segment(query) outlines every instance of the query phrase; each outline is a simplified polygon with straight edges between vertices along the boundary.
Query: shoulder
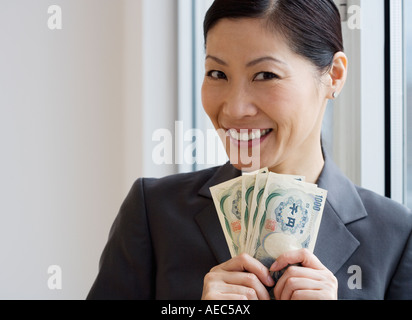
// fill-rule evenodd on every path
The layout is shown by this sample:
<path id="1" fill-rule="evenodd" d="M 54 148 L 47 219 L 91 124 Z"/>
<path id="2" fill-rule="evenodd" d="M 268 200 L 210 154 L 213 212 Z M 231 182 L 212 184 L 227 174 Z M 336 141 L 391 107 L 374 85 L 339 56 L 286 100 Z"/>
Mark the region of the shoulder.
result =
<path id="1" fill-rule="evenodd" d="M 384 232 L 391 230 L 404 230 L 409 235 L 412 229 L 412 215 L 410 210 L 404 206 L 390 199 L 364 188 L 357 186 L 349 179 L 341 171 L 329 157 L 325 154 L 325 165 L 318 182 L 319 186 L 328 191 L 328 201 L 336 213 L 345 224 L 350 224 L 359 221 L 359 224 L 354 224 L 370 230 Z M 351 228 L 356 227 L 352 224 Z"/>
<path id="2" fill-rule="evenodd" d="M 135 227 L 145 225 L 149 216 L 165 215 L 166 207 L 168 212 L 173 212 L 181 210 L 190 203 L 197 202 L 192 200 L 197 198 L 200 189 L 210 178 L 216 172 L 217 168 L 213 168 L 197 172 L 173 175 L 162 178 L 140 178 L 136 180 L 123 203 L 117 218 L 117 224 L 121 225 L 122 229 Z"/>
<path id="3" fill-rule="evenodd" d="M 404 206 L 390 199 L 381 196 L 373 192 L 357 187 L 358 192 L 363 202 L 368 215 L 364 221 L 367 223 L 362 225 L 364 233 L 361 239 L 362 239 L 366 248 L 372 248 L 371 254 L 364 250 L 360 251 L 360 254 L 367 259 L 374 270 L 379 270 L 379 275 L 376 279 L 385 283 L 385 299 L 411 299 L 412 295 L 410 290 L 412 283 L 412 279 L 410 271 L 412 266 L 412 215 L 410 210 Z"/>
<path id="4" fill-rule="evenodd" d="M 220 167 L 216 167 L 196 172 L 176 174 L 160 178 L 140 178 L 136 180 L 128 196 L 132 198 L 138 197 L 149 201 L 157 195 L 162 195 L 163 199 L 180 198 L 188 198 L 197 196 L 199 192 L 216 173 Z"/>
<path id="5" fill-rule="evenodd" d="M 412 213 L 410 209 L 403 205 L 388 198 L 382 196 L 376 193 L 357 186 L 356 187 L 359 195 L 367 212 L 368 216 L 374 218 L 377 222 L 381 224 L 390 223 L 399 232 L 403 230 L 407 233 L 410 233 L 412 230 Z"/>
<path id="6" fill-rule="evenodd" d="M 156 191 L 162 191 L 183 190 L 181 189 L 197 191 L 204 186 L 206 182 L 211 179 L 218 169 L 220 167 L 212 168 L 196 172 L 176 174 L 161 178 L 141 178 L 135 183 L 139 183 L 143 185 L 145 190 Z"/>
<path id="7" fill-rule="evenodd" d="M 412 216 L 411 210 L 405 206 L 393 200 L 366 189 L 356 186 L 356 188 L 362 200 L 364 205 L 368 212 L 373 211 L 377 211 L 383 214 L 389 215 L 393 214 L 408 219 L 410 219 Z"/>

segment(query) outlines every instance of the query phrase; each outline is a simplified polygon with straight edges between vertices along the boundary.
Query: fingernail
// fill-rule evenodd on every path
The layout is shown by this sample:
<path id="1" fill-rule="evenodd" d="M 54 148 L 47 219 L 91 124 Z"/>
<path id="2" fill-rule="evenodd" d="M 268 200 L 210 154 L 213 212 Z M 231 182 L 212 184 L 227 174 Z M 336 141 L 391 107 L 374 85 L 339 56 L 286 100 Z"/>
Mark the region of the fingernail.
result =
<path id="1" fill-rule="evenodd" d="M 271 271 L 276 271 L 278 268 L 278 263 L 276 260 L 271 267 L 270 270 Z"/>

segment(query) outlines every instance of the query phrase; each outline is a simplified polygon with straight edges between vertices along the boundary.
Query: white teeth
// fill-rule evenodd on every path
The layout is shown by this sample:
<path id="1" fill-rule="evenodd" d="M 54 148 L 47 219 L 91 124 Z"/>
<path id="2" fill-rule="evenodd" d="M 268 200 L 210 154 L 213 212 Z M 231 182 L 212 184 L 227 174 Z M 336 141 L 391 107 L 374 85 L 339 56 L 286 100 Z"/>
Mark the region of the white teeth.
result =
<path id="1" fill-rule="evenodd" d="M 270 129 L 260 130 L 254 130 L 253 129 L 251 133 L 246 132 L 246 130 L 240 130 L 243 132 L 239 133 L 236 129 L 230 129 L 228 132 L 232 138 L 236 140 L 245 142 L 259 139 L 263 136 L 267 135 L 271 130 Z"/>
<path id="2" fill-rule="evenodd" d="M 241 141 L 249 141 L 249 134 L 247 133 L 241 133 Z"/>

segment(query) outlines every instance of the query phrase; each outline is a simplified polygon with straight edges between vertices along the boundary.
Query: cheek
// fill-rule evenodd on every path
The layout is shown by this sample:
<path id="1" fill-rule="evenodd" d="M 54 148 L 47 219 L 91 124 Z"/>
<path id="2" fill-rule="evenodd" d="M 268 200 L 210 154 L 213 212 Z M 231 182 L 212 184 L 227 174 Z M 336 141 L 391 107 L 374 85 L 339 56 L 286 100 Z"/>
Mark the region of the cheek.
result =
<path id="1" fill-rule="evenodd" d="M 299 113 L 301 108 L 300 105 L 300 98 L 287 86 L 279 86 L 281 85 L 275 87 L 264 90 L 260 90 L 256 95 L 259 99 L 258 106 L 259 104 L 261 110 L 275 123 L 277 127 L 281 127 L 285 126 L 295 119 Z"/>
<path id="2" fill-rule="evenodd" d="M 280 85 L 272 90 L 267 90 L 266 93 L 262 92 L 259 95 L 261 99 L 260 103 L 262 111 L 274 122 L 278 143 L 294 143 L 293 141 L 306 137 L 307 133 L 311 131 L 317 114 L 311 105 L 311 101 L 313 98 L 313 94 L 310 89 L 306 90 L 289 85 L 281 86 Z"/>
<path id="3" fill-rule="evenodd" d="M 203 84 L 201 93 L 202 99 L 202 104 L 205 111 L 215 126 L 216 126 L 218 113 L 219 111 L 219 106 L 217 97 L 216 93 L 213 92 L 212 88 L 205 84 Z"/>

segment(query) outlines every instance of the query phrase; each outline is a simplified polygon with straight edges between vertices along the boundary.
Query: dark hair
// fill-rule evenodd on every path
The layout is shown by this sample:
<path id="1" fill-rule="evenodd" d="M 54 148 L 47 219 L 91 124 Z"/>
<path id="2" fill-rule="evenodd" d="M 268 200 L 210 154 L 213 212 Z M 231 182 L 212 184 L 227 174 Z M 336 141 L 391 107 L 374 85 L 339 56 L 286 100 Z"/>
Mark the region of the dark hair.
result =
<path id="1" fill-rule="evenodd" d="M 215 0 L 205 17 L 204 26 L 205 45 L 209 31 L 222 19 L 227 18 L 231 19 L 244 18 L 260 18 L 266 20 L 270 29 L 281 33 L 289 43 L 292 50 L 296 53 L 308 59 L 322 71 L 331 67 L 334 55 L 338 52 L 344 50 L 343 45 L 342 28 L 340 14 L 338 9 L 332 0 Z"/>

